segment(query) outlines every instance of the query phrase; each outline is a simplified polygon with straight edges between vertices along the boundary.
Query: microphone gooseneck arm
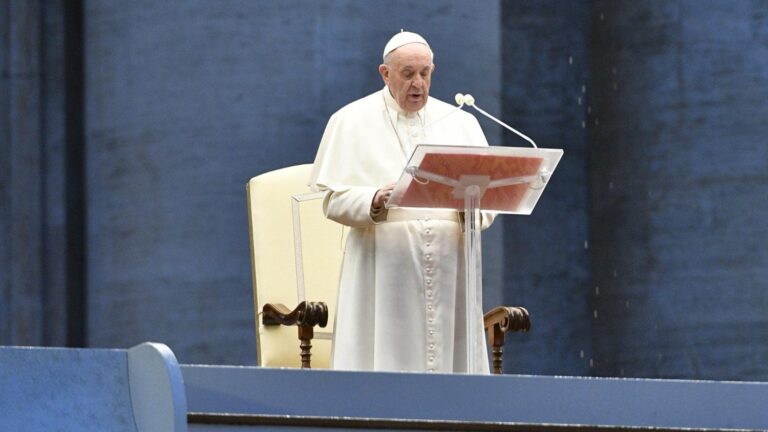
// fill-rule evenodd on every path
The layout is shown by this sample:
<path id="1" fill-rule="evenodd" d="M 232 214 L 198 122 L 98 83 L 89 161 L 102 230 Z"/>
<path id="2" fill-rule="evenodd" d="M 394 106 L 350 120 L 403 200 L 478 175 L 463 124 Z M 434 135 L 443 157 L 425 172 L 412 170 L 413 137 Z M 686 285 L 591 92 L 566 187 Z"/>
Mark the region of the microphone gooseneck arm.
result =
<path id="1" fill-rule="evenodd" d="M 431 122 L 426 126 L 423 128 L 426 129 L 431 128 L 432 126 L 446 118 L 453 114 L 457 111 L 461 110 L 463 103 L 457 107 L 452 110 L 441 117 L 440 117 L 434 121 Z"/>
<path id="2" fill-rule="evenodd" d="M 458 107 L 457 109 L 461 109 L 465 105 L 470 106 L 485 116 L 489 118 L 498 124 L 513 132 L 530 143 L 534 148 L 538 148 L 534 141 L 529 137 L 513 128 L 485 111 L 475 104 L 475 100 L 473 96 L 469 94 L 464 95 L 464 94 L 459 93 L 454 97 Z"/>

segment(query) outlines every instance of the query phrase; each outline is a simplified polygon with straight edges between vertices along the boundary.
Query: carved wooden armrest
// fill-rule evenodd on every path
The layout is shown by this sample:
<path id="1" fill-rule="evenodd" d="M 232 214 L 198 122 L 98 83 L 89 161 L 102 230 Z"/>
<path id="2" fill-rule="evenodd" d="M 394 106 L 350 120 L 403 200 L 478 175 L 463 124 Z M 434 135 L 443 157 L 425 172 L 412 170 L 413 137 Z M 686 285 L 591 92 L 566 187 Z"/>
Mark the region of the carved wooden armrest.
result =
<path id="1" fill-rule="evenodd" d="M 286 306 L 280 303 L 268 303 L 263 306 L 262 323 L 265 325 L 296 325 L 301 326 L 305 325 L 312 326 L 318 325 L 323 328 L 327 325 L 328 315 L 328 308 L 325 302 L 311 302 L 303 301 L 293 311 L 289 310 Z"/>
<path id="2" fill-rule="evenodd" d="M 278 303 L 268 303 L 263 306 L 262 311 L 262 324 L 266 326 L 277 325 L 281 325 L 290 326 L 294 325 L 298 326 L 298 335 L 300 340 L 302 368 L 311 368 L 311 341 L 314 336 L 314 326 L 318 326 L 322 328 L 326 327 L 328 320 L 328 308 L 326 303 L 322 302 L 311 302 L 303 301 L 292 311 L 282 304 Z"/>
<path id="3" fill-rule="evenodd" d="M 528 311 L 522 307 L 496 307 L 484 315 L 484 323 L 488 337 L 489 343 L 492 347 L 493 361 L 493 374 L 502 374 L 504 340 L 506 332 L 515 331 L 529 332 L 531 325 Z"/>

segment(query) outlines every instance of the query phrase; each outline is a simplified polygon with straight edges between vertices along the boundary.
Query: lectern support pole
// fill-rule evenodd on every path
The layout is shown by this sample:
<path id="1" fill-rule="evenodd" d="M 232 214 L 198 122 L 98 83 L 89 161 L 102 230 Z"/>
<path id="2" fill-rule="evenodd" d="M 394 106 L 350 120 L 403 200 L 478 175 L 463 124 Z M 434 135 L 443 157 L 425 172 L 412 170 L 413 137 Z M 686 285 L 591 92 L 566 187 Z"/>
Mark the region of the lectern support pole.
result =
<path id="1" fill-rule="evenodd" d="M 475 339 L 480 322 L 476 322 L 477 310 L 483 306 L 479 304 L 482 290 L 482 259 L 480 202 L 482 191 L 478 185 L 471 185 L 465 188 L 464 199 L 464 247 L 466 290 L 466 328 L 467 358 L 467 372 L 473 374 L 478 372 L 477 366 L 478 356 L 478 345 Z"/>

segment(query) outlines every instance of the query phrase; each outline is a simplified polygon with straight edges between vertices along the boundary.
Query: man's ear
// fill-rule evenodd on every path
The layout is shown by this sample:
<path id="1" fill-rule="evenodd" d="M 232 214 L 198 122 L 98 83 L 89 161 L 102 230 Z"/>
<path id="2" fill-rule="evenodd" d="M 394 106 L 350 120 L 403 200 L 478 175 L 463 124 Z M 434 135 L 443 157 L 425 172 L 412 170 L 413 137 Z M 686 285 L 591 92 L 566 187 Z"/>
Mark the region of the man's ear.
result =
<path id="1" fill-rule="evenodd" d="M 385 64 L 381 64 L 378 69 L 381 76 L 385 84 L 389 84 L 389 69 L 387 65 Z"/>

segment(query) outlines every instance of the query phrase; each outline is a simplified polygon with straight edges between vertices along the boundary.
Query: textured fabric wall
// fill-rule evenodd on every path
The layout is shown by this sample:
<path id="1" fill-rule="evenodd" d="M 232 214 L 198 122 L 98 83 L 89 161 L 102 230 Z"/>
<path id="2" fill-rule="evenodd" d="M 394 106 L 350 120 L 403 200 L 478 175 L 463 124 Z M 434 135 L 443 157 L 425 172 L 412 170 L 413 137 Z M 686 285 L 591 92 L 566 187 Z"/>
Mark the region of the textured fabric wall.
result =
<path id="1" fill-rule="evenodd" d="M 768 2 L 688 1 L 655 2 L 595 1 L 591 12 L 589 114 L 590 147 L 589 174 L 592 239 L 595 368 L 598 375 L 755 380 L 768 380 L 768 249 L 765 245 L 768 238 L 768 179 L 765 174 L 768 167 L 768 103 Z"/>
<path id="2" fill-rule="evenodd" d="M 505 119 L 535 140 L 539 147 L 564 149 L 564 156 L 532 216 L 505 216 L 506 304 L 522 305 L 529 309 L 532 319 L 532 333 L 509 336 L 505 370 L 518 373 L 573 375 L 589 375 L 591 353 L 591 314 L 588 303 L 590 288 L 585 162 L 587 146 L 584 122 L 587 109 L 584 92 L 587 76 L 588 61 L 584 38 L 588 24 L 588 3 L 584 1 L 503 2 L 503 110 Z M 505 133 L 505 145 L 528 146 L 526 142 L 511 133 Z"/>

